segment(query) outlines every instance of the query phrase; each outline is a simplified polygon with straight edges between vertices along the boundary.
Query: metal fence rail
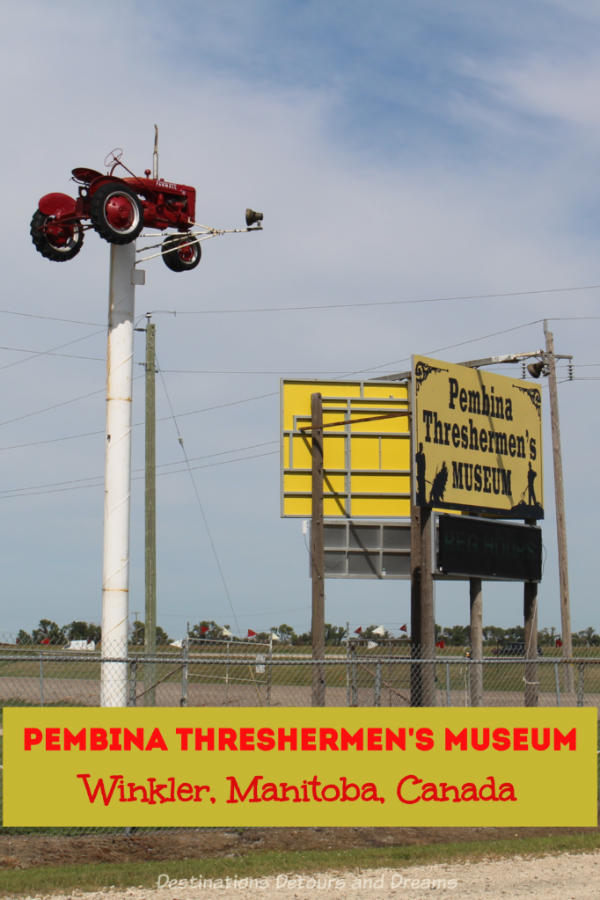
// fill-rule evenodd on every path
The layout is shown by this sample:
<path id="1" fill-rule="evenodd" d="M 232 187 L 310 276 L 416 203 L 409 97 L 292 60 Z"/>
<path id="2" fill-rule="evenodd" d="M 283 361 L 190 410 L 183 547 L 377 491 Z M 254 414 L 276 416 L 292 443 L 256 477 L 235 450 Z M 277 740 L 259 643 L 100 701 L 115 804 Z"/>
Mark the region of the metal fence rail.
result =
<path id="1" fill-rule="evenodd" d="M 56 648 L 0 651 L 0 705 L 39 705 L 100 706 L 101 666 L 117 663 L 127 667 L 128 705 L 133 706 L 161 706 L 311 706 L 313 666 L 322 666 L 325 680 L 325 706 L 408 706 L 411 702 L 411 673 L 422 671 L 435 680 L 435 706 L 592 706 L 600 709 L 600 658 L 577 657 L 567 660 L 557 657 L 486 657 L 477 661 L 461 655 L 446 655 L 424 660 L 379 648 L 379 653 L 365 652 L 358 648 L 328 653 L 323 661 L 316 663 L 306 654 L 290 652 L 249 653 L 247 647 L 220 652 L 213 649 L 191 653 L 185 645 L 180 652 L 149 655 L 134 653 L 123 659 L 100 658 L 98 653 L 75 653 Z"/>

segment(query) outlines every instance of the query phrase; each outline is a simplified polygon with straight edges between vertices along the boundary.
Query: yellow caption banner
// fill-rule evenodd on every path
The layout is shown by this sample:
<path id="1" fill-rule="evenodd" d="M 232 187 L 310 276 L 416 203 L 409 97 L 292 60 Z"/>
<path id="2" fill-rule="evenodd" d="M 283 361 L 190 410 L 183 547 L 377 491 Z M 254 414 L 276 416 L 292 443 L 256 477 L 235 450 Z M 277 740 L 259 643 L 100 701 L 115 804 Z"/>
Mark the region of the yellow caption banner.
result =
<path id="1" fill-rule="evenodd" d="M 215 708 L 161 709 L 6 708 L 4 714 L 3 823 L 8 826 L 463 826 L 595 826 L 597 822 L 597 711 L 593 709 L 467 709 Z"/>

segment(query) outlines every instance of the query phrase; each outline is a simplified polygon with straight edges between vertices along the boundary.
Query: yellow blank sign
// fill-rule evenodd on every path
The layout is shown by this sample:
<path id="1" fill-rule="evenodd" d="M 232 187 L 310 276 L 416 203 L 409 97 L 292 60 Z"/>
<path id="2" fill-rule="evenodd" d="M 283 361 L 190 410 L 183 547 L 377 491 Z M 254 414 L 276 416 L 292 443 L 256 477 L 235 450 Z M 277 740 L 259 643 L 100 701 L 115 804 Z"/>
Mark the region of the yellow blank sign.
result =
<path id="1" fill-rule="evenodd" d="M 282 517 L 308 517 L 311 513 L 311 397 L 315 392 L 322 395 L 323 413 L 324 512 L 326 517 L 406 517 L 410 515 L 410 443 L 408 393 L 407 385 L 394 382 L 353 382 L 283 381 L 281 387 L 282 455 Z"/>

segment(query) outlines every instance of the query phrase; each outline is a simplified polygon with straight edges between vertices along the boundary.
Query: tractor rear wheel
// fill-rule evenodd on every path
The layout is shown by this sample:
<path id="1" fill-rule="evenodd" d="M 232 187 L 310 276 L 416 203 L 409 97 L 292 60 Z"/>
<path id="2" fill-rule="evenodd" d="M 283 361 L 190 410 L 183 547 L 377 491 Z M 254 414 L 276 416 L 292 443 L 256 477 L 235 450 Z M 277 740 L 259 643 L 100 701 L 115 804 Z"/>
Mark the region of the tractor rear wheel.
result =
<path id="1" fill-rule="evenodd" d="M 78 254 L 83 244 L 84 236 L 83 229 L 78 221 L 71 224 L 63 224 L 57 223 L 54 217 L 45 215 L 38 209 L 31 218 L 30 231 L 33 244 L 41 255 L 50 260 L 60 262 L 70 260 Z"/>
<path id="2" fill-rule="evenodd" d="M 192 235 L 187 234 L 169 236 L 163 241 L 162 248 L 162 257 L 165 264 L 169 269 L 175 272 L 189 271 L 195 268 L 199 264 L 201 257 L 201 245 L 198 239 Z"/>
<path id="3" fill-rule="evenodd" d="M 135 240 L 142 230 L 144 222 L 144 217 L 142 204 L 135 192 L 127 185 L 114 182 L 101 185 L 90 198 L 90 217 L 95 230 L 108 242 L 116 244 L 126 244 Z"/>

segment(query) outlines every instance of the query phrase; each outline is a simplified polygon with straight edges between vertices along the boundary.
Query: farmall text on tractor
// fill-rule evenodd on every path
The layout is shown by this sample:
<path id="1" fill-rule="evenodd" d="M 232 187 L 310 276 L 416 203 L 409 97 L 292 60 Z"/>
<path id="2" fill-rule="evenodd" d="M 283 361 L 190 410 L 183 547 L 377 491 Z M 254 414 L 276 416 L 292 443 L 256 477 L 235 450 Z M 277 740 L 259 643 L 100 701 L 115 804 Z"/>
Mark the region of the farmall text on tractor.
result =
<path id="1" fill-rule="evenodd" d="M 77 199 L 62 193 L 48 193 L 41 198 L 31 221 L 30 232 L 34 246 L 47 259 L 58 262 L 69 260 L 78 254 L 83 244 L 85 231 L 94 228 L 105 241 L 115 244 L 126 244 L 135 240 L 145 227 L 163 231 L 175 229 L 165 237 L 156 256 L 160 255 L 168 268 L 175 272 L 189 271 L 197 266 L 201 258 L 201 241 L 222 234 L 262 230 L 263 214 L 246 208 L 246 228 L 220 229 L 198 224 L 196 220 L 196 190 L 192 187 L 164 180 L 158 177 L 157 129 L 156 129 L 153 170 L 146 169 L 143 177 L 138 177 L 121 161 L 122 151 L 119 147 L 109 153 L 104 162 L 107 170 L 105 174 L 89 168 L 77 167 L 72 170 L 72 180 L 79 185 Z M 130 177 L 122 177 L 114 173 L 120 166 Z"/>

